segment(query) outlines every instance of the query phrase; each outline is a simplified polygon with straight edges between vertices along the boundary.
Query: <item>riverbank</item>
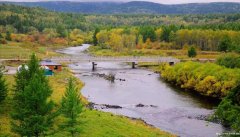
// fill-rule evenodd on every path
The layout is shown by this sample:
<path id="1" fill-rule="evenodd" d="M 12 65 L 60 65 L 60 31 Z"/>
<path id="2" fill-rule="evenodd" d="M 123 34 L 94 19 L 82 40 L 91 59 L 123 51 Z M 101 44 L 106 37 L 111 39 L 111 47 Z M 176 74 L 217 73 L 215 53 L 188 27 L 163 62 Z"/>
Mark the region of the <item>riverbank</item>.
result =
<path id="1" fill-rule="evenodd" d="M 88 49 L 88 53 L 95 56 L 116 56 L 114 57 L 121 56 L 171 56 L 180 59 L 193 59 L 188 57 L 187 50 L 169 50 L 151 49 L 124 49 L 121 51 L 115 51 L 112 49 L 102 49 L 101 47 L 97 46 L 92 46 Z M 221 54 L 220 52 L 208 51 L 197 51 L 197 55 L 194 59 L 215 59 Z"/>
<path id="2" fill-rule="evenodd" d="M 202 95 L 221 99 L 222 98 L 228 95 L 229 91 L 235 87 L 239 82 L 240 78 L 240 69 L 231 69 L 220 66 L 213 63 L 208 63 L 188 62 L 182 62 L 172 66 L 165 64 L 155 67 L 151 68 L 156 72 L 160 73 L 162 78 L 168 82 L 178 86 L 184 89 L 191 90 L 196 92 Z"/>
<path id="3" fill-rule="evenodd" d="M 25 59 L 29 58 L 29 56 L 33 53 L 35 53 L 40 59 L 47 58 L 55 56 L 60 56 L 60 54 L 54 51 L 57 49 L 65 48 L 67 46 L 57 45 L 51 45 L 45 46 L 38 43 L 32 42 L 15 42 L 11 41 L 6 44 L 2 44 L 0 47 L 0 59 Z"/>
<path id="4" fill-rule="evenodd" d="M 171 134 L 150 126 L 139 120 L 132 120 L 126 117 L 122 116 L 114 115 L 115 114 L 85 108 L 85 110 L 82 114 L 80 118 L 79 118 L 82 124 L 78 127 L 82 129 L 81 136 L 85 137 L 106 136 L 112 137 L 119 136 L 147 136 L 158 137 L 156 136 L 170 137 L 175 136 Z M 18 136 L 11 131 L 10 121 L 11 121 L 10 115 L 12 102 L 12 93 L 11 89 L 13 88 L 14 82 L 14 75 L 6 75 L 4 76 L 6 79 L 10 90 L 7 99 L 1 105 L 0 110 L 1 114 L 0 115 L 0 135 L 7 136 Z M 62 72 L 56 73 L 53 77 L 49 77 L 50 84 L 53 89 L 53 93 L 51 98 L 53 99 L 57 106 L 59 106 L 60 101 L 64 93 L 67 82 L 67 77 L 73 77 L 73 74 L 69 70 L 65 68 Z M 54 123 L 54 127 L 51 132 L 50 136 L 57 137 L 63 137 L 68 136 L 68 132 L 60 131 L 57 127 L 63 119 L 62 117 L 58 117 Z M 84 85 L 80 80 L 76 79 L 80 88 L 84 86 Z M 88 103 L 86 99 L 82 98 L 83 102 L 86 104 Z"/>

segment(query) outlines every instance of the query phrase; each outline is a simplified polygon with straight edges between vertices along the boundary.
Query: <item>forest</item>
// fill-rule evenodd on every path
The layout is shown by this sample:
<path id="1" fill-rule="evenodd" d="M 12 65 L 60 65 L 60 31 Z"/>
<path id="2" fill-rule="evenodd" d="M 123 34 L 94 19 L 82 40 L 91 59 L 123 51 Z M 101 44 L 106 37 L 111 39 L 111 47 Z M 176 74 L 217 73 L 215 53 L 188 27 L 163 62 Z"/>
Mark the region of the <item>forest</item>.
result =
<path id="1" fill-rule="evenodd" d="M 89 48 L 88 53 L 95 56 L 172 56 L 181 59 L 182 62 L 172 66 L 168 64 L 155 65 L 149 67 L 159 73 L 163 80 L 189 92 L 192 91 L 198 95 L 206 97 L 215 98 L 221 101 L 214 115 L 225 125 L 239 132 L 240 122 L 239 118 L 240 112 L 239 94 L 240 72 L 240 13 L 208 14 L 173 14 L 169 15 L 161 14 L 152 15 L 144 14 L 120 14 L 106 15 L 56 12 L 37 7 L 26 7 L 1 3 L 0 8 L 0 57 L 4 59 L 20 57 L 27 58 L 31 52 L 35 52 L 43 58 L 59 55 L 56 53 L 49 52 L 45 49 L 52 48 L 56 49 L 64 47 L 78 46 L 84 43 L 88 43 L 94 45 Z M 151 136 L 157 135 L 174 136 L 164 132 L 156 130 L 150 127 L 145 128 L 143 123 L 133 122 L 126 118 L 112 116 L 112 114 L 105 113 L 91 110 L 80 105 L 76 105 L 76 112 L 74 119 L 69 118 L 68 110 L 62 109 L 62 106 L 71 107 L 67 102 L 69 98 L 74 100 L 78 104 L 86 105 L 83 99 L 77 100 L 82 97 L 73 98 L 76 94 L 76 89 L 82 88 L 83 83 L 77 82 L 81 87 L 76 87 L 73 79 L 66 80 L 67 75 L 72 75 L 67 69 L 63 72 L 67 74 L 60 73 L 55 76 L 61 80 L 56 80 L 55 77 L 48 79 L 43 76 L 40 70 L 35 68 L 39 60 L 34 56 L 32 56 L 32 62 L 28 62 L 31 67 L 29 73 L 31 74 L 19 73 L 16 77 L 4 77 L 2 68 L 0 68 L 0 86 L 3 87 L 0 91 L 0 105 L 4 101 L 4 115 L 0 116 L 0 119 L 6 119 L 7 127 L 0 127 L 6 130 L 4 135 L 9 136 L 18 134 L 22 136 L 38 136 L 47 134 L 51 136 L 59 136 L 63 132 L 58 132 L 62 124 L 67 127 L 71 124 L 77 124 L 79 122 L 77 118 L 80 112 L 84 115 L 83 121 L 89 121 L 86 127 L 78 127 L 86 129 L 85 136 L 91 131 L 91 125 L 95 125 L 98 131 L 92 133 L 93 136 L 102 135 L 104 132 L 101 125 L 95 121 L 91 121 L 92 118 L 99 120 L 106 124 L 106 128 L 113 125 L 107 125 L 104 121 L 110 117 L 112 118 L 107 120 L 108 124 L 114 121 L 120 121 L 115 129 L 119 129 L 117 135 L 121 136 L 120 132 L 125 128 L 122 123 L 130 125 L 127 127 L 138 131 L 132 134 L 128 132 L 124 133 L 134 136 L 142 135 Z M 31 115 L 28 113 L 38 113 L 28 101 L 29 106 L 20 98 L 22 97 L 27 100 L 33 99 L 23 94 L 19 94 L 15 91 L 21 90 L 30 95 L 34 85 L 47 94 L 35 93 L 42 96 L 43 101 L 35 105 L 39 106 L 43 105 L 48 111 L 41 111 L 42 115 L 36 114 L 36 119 L 42 119 L 42 126 L 51 127 L 51 130 L 38 126 L 39 132 L 34 133 L 30 131 L 32 127 L 24 124 L 22 117 Z M 25 132 L 20 125 L 10 125 L 11 118 L 30 129 Z M 10 93 L 9 97 L 6 92 L 8 86 L 5 79 L 11 83 L 15 83 L 15 86 L 10 86 Z M 72 130 L 68 128 L 69 133 L 73 136 L 79 132 L 76 127 Z M 58 94 L 57 90 L 61 90 L 61 97 L 57 96 L 57 99 L 51 96 Z M 57 121 L 48 121 L 48 117 L 56 117 Z M 200 61 L 202 58 L 212 62 L 204 63 Z M 52 90 L 48 82 L 56 88 L 56 90 Z M 10 116 L 11 111 L 8 106 L 15 112 Z M 52 113 L 61 109 L 61 113 L 56 113 Z M 13 126 L 14 133 L 9 131 Z M 33 101 L 39 100 L 35 96 Z M 14 102 L 15 108 L 9 100 Z M 28 119 L 30 123 L 35 121 Z M 23 111 L 27 113 L 18 113 Z M 57 86 L 61 83 L 61 87 Z M 48 88 L 40 88 L 44 86 Z"/>
<path id="2" fill-rule="evenodd" d="M 208 51 L 239 51 L 239 34 L 240 26 L 238 22 L 240 18 L 240 14 L 227 14 L 193 15 L 110 15 L 89 15 L 69 13 L 59 13 L 38 8 L 30 8 L 13 5 L 0 4 L 0 27 L 1 37 L 5 36 L 1 40 L 1 44 L 6 43 L 6 40 L 10 40 L 17 42 L 36 42 L 43 45 L 54 44 L 78 45 L 84 43 L 90 43 L 96 40 L 92 39 L 92 36 L 95 30 L 97 42 L 104 47 L 104 45 L 113 46 L 114 49 L 119 51 L 125 48 L 150 49 L 183 49 L 184 47 L 193 46 L 199 50 Z M 227 45 L 220 47 L 221 43 L 227 43 Z M 150 26 L 146 24 L 151 24 Z M 116 43 L 111 43 L 113 41 Z"/>

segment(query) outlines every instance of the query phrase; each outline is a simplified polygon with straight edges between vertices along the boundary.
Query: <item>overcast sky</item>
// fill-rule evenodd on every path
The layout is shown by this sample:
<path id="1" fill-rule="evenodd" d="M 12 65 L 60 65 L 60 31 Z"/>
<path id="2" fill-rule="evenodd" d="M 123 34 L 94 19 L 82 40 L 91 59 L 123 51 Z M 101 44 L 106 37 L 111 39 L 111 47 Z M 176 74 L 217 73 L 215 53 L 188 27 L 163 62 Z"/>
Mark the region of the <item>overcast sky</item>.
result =
<path id="1" fill-rule="evenodd" d="M 157 3 L 168 4 L 173 4 L 188 3 L 201 3 L 205 2 L 203 3 L 214 2 L 240 2 L 240 0 L 0 0 L 1 1 L 18 1 L 16 2 L 23 1 L 31 2 L 36 1 L 78 1 L 87 2 L 96 1 L 94 2 L 109 1 L 118 2 L 123 1 L 121 2 L 136 1 L 149 1 Z"/>

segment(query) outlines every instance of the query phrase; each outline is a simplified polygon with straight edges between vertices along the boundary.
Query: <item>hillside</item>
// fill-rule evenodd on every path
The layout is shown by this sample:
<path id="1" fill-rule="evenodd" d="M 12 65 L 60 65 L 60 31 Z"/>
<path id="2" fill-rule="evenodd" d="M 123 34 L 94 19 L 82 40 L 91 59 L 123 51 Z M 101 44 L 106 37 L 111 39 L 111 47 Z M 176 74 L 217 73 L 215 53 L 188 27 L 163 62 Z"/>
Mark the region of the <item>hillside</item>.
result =
<path id="1" fill-rule="evenodd" d="M 12 4 L 14 4 L 27 6 L 34 7 L 40 7 L 45 8 L 51 10 L 63 12 L 88 13 L 87 14 L 93 13 L 98 14 L 140 14 L 138 13 L 147 14 L 197 14 L 220 13 L 239 13 L 240 11 L 240 3 L 195 3 L 187 4 L 169 5 L 157 4 L 159 3 L 145 2 L 136 1 L 125 3 L 103 2 L 78 2 L 56 1 L 52 1 L 50 2 L 17 2 Z M 8 2 L 3 2 L 6 3 L 10 3 Z"/>

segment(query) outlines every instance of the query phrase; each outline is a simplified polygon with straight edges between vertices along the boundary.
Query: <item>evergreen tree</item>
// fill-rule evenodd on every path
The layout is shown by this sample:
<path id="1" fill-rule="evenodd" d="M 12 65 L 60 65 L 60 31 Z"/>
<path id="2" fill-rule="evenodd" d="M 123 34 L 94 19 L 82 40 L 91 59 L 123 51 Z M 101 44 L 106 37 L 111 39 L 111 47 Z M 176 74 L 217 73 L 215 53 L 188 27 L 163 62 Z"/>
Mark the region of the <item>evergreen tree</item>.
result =
<path id="1" fill-rule="evenodd" d="M 232 45 L 231 39 L 227 36 L 225 36 L 220 42 L 218 46 L 219 51 L 222 51 L 227 52 L 227 51 Z"/>
<path id="2" fill-rule="evenodd" d="M 197 53 L 196 54 L 196 49 L 192 46 L 188 51 L 188 57 L 196 57 Z"/>
<path id="3" fill-rule="evenodd" d="M 1 65 L 0 68 L 0 103 L 6 98 L 7 94 L 7 87 L 5 79 L 3 78 L 4 66 Z"/>
<path id="4" fill-rule="evenodd" d="M 164 26 L 163 25 L 162 30 L 161 40 L 168 42 L 169 42 L 169 38 L 171 31 L 171 30 L 168 26 Z"/>
<path id="5" fill-rule="evenodd" d="M 48 83 L 48 81 L 44 75 L 43 71 L 39 68 L 38 64 L 39 64 L 38 60 L 34 54 L 33 54 L 28 64 L 28 70 L 23 66 L 21 71 L 17 72 L 16 79 L 16 83 L 14 93 L 14 105 L 12 115 L 11 115 L 14 121 L 12 121 L 12 130 L 22 136 L 38 136 L 42 135 L 47 131 L 48 131 L 52 124 L 53 116 L 53 108 L 54 104 L 49 98 L 51 95 L 52 91 Z"/>
<path id="6" fill-rule="evenodd" d="M 67 86 L 66 91 L 64 96 L 62 99 L 62 104 L 61 111 L 65 118 L 67 119 L 62 126 L 66 131 L 70 132 L 72 137 L 76 135 L 75 134 L 80 132 L 80 129 L 76 126 L 79 125 L 78 118 L 83 109 L 83 105 L 81 103 L 79 90 L 76 86 L 73 79 L 71 78 L 70 77 L 68 84 L 68 88 Z"/>
<path id="7" fill-rule="evenodd" d="M 93 42 L 94 46 L 98 45 L 98 41 L 96 36 L 100 31 L 100 29 L 98 28 L 96 28 L 94 33 L 93 36 Z"/>
<path id="8" fill-rule="evenodd" d="M 58 25 L 56 29 L 58 34 L 60 35 L 58 36 L 65 38 L 67 36 L 67 32 L 64 26 L 62 25 Z"/>
<path id="9" fill-rule="evenodd" d="M 143 41 L 144 43 L 147 41 L 148 37 L 151 41 L 152 42 L 156 41 L 157 36 L 156 35 L 154 28 L 149 26 L 145 26 L 147 27 L 141 27 L 139 33 L 139 34 L 143 36 Z"/>
<path id="10" fill-rule="evenodd" d="M 6 36 L 6 40 L 11 41 L 12 40 L 11 35 L 12 34 L 8 31 L 7 30 Z"/>

